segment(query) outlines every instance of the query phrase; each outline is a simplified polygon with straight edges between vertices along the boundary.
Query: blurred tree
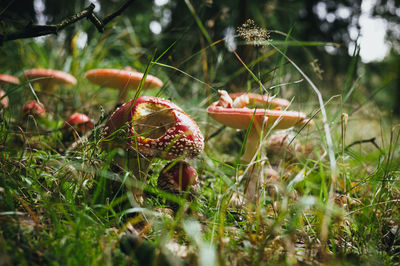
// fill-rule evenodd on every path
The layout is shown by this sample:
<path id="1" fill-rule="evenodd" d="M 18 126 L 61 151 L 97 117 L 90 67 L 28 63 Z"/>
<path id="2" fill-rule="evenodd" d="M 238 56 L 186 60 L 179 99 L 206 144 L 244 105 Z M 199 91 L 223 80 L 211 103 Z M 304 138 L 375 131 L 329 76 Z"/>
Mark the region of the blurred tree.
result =
<path id="1" fill-rule="evenodd" d="M 322 86 L 325 84 L 342 89 L 343 78 L 338 77 L 346 74 L 351 58 L 348 51 L 355 46 L 360 28 L 359 22 L 363 0 L 309 0 L 305 1 L 283 0 L 218 0 L 191 1 L 165 0 L 163 1 L 138 1 L 127 9 L 123 15 L 135 28 L 136 33 L 140 37 L 142 46 L 152 48 L 156 46 L 159 51 L 163 51 L 173 43 L 177 41 L 170 53 L 169 64 L 185 68 L 180 62 L 216 41 L 236 34 L 236 29 L 248 19 L 253 19 L 255 24 L 272 31 L 271 38 L 275 40 L 284 40 L 285 36 L 278 33 L 290 33 L 290 37 L 303 41 L 335 42 L 340 46 L 328 46 L 309 49 L 303 46 L 289 48 L 287 52 L 299 65 L 316 79 L 323 78 L 319 82 Z M 64 0 L 12 0 L 8 1 L 0 1 L 0 35 L 25 26 L 32 21 L 36 24 L 39 13 L 43 13 L 46 23 L 54 23 L 85 8 L 91 2 Z M 255 49 L 245 44 L 243 40 L 237 39 L 226 49 L 207 49 L 200 55 L 207 59 L 196 67 L 202 68 L 206 82 L 217 83 L 223 86 L 227 83 L 234 87 L 242 87 L 247 80 L 251 80 L 247 73 L 231 77 L 242 66 L 230 50 L 236 49 L 241 59 L 247 64 L 268 50 L 260 48 Z M 388 36 L 394 47 L 393 54 L 399 54 L 400 33 L 399 28 L 400 0 L 379 0 L 374 4 L 373 15 L 383 18 L 389 23 Z M 125 1 L 119 0 L 93 0 L 99 9 L 95 13 L 103 17 L 119 7 Z M 280 63 L 280 56 L 261 61 L 253 67 L 255 72 L 263 68 L 266 73 L 261 73 L 263 81 L 272 79 L 270 71 Z M 224 67 L 218 71 L 225 75 L 209 77 L 206 70 L 217 66 L 222 53 L 224 53 Z M 82 22 L 65 30 L 67 42 L 76 31 L 82 28 Z M 150 22 L 162 29 L 160 34 L 150 31 Z M 90 38 L 95 31 L 95 27 L 84 27 Z M 220 80 L 225 76 L 232 80 Z"/>
<path id="2" fill-rule="evenodd" d="M 9 1 L 0 1 L 0 34 L 4 33 L 7 31 L 14 30 L 25 26 L 29 23 L 35 21 L 35 12 L 32 0 L 11 0 Z"/>

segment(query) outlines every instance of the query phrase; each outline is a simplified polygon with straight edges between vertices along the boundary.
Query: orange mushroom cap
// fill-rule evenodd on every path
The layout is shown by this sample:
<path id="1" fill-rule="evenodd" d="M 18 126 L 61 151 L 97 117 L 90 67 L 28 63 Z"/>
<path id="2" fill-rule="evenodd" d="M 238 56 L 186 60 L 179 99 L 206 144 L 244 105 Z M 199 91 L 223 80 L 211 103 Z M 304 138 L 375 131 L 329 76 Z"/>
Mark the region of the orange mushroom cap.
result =
<path id="1" fill-rule="evenodd" d="M 36 69 L 25 70 L 24 74 L 26 78 L 26 79 L 30 80 L 40 78 L 44 78 L 32 82 L 40 84 L 43 88 L 43 90 L 47 90 L 51 92 L 54 91 L 57 85 L 75 85 L 77 82 L 76 78 L 70 74 L 62 71 L 57 70 L 45 69 L 38 68 Z"/>
<path id="2" fill-rule="evenodd" d="M 123 70 L 117 69 L 94 69 L 87 72 L 85 76 L 89 81 L 95 84 L 106 87 L 117 89 L 119 90 L 118 103 L 122 103 L 126 101 L 128 95 L 128 91 L 132 89 L 135 90 L 139 87 L 140 83 L 144 76 L 144 73 L 140 73 L 135 71 L 130 70 L 128 67 Z M 162 81 L 156 77 L 148 74 L 145 81 L 143 85 L 143 89 L 150 89 L 160 87 L 164 84 Z"/>
<path id="3" fill-rule="evenodd" d="M 235 108 L 231 106 L 225 107 L 225 102 L 231 98 L 231 94 L 227 95 L 225 91 L 220 91 L 221 96 L 220 101 L 215 102 L 207 108 L 207 113 L 216 121 L 226 126 L 237 129 L 248 129 L 251 124 L 251 128 L 246 143 L 245 151 L 243 155 L 242 160 L 249 163 L 250 161 L 256 153 L 259 145 L 260 145 L 260 133 L 267 134 L 267 128 L 273 127 L 273 129 L 286 129 L 295 126 L 302 126 L 308 121 L 306 116 L 303 112 L 291 111 L 273 110 L 261 108 L 252 109 L 245 107 L 239 108 Z M 253 94 L 249 96 L 249 98 L 260 99 Z M 244 95 L 243 93 L 234 95 L 234 97 L 238 97 Z M 261 95 L 260 94 L 262 102 L 266 99 Z"/>
<path id="4" fill-rule="evenodd" d="M 88 71 L 84 76 L 91 82 L 98 85 L 118 89 L 126 89 L 124 88 L 133 89 L 137 89 L 144 75 L 143 73 L 128 70 L 106 69 L 96 69 Z M 150 89 L 163 86 L 163 82 L 156 77 L 148 74 L 145 81 L 143 88 L 146 89 Z"/>
<path id="5" fill-rule="evenodd" d="M 263 122 L 263 119 L 259 119 L 261 118 L 268 117 L 268 126 L 271 126 L 278 120 L 277 124 L 275 125 L 274 129 L 286 129 L 297 125 L 302 123 L 306 119 L 306 115 L 304 113 L 295 111 L 287 111 L 277 110 L 261 109 L 257 108 L 256 110 L 247 108 L 225 108 L 217 105 L 217 101 L 207 108 L 207 112 L 213 119 L 222 124 L 232 128 L 239 129 L 247 129 L 250 124 L 254 115 L 254 119 L 253 123 L 258 123 L 255 121 Z"/>
<path id="6" fill-rule="evenodd" d="M 0 85 L 7 84 L 7 83 L 14 84 L 19 84 L 19 79 L 16 77 L 11 75 L 5 74 L 0 74 Z"/>
<path id="7" fill-rule="evenodd" d="M 19 79 L 16 77 L 11 75 L 5 74 L 0 74 L 0 87 L 5 84 L 19 84 Z M 7 108 L 9 104 L 9 100 L 8 96 L 4 96 L 6 95 L 6 92 L 0 89 L 0 109 L 3 108 Z"/>

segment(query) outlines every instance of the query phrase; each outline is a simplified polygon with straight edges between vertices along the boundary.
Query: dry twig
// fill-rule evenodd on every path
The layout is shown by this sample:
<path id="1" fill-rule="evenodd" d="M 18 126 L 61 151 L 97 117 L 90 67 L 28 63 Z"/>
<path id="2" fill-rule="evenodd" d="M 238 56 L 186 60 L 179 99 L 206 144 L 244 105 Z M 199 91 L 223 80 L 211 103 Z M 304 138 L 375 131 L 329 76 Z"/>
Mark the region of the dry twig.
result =
<path id="1" fill-rule="evenodd" d="M 95 5 L 91 3 L 88 7 L 81 11 L 71 16 L 64 19 L 58 24 L 46 25 L 33 25 L 30 22 L 24 29 L 15 32 L 7 33 L 0 34 L 0 43 L 1 45 L 4 41 L 8 41 L 26 38 L 30 38 L 48 35 L 52 34 L 56 34 L 68 26 L 84 18 L 86 18 L 92 22 L 96 27 L 99 32 L 104 32 L 105 25 L 121 14 L 127 7 L 136 0 L 128 0 L 125 4 L 121 6 L 118 10 L 102 19 L 99 18 L 94 12 Z"/>

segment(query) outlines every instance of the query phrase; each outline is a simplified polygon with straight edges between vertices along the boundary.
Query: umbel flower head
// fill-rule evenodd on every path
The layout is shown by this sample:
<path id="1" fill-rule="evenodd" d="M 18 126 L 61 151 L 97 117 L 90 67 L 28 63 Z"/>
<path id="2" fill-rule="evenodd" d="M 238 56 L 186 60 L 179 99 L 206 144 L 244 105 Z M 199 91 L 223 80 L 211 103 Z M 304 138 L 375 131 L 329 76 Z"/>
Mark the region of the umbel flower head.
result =
<path id="1" fill-rule="evenodd" d="M 257 26 L 253 20 L 252 19 L 248 19 L 244 24 L 237 28 L 237 30 L 239 37 L 240 37 L 248 42 L 248 44 L 259 46 L 265 44 L 266 41 L 271 41 L 270 36 L 267 30 Z"/>

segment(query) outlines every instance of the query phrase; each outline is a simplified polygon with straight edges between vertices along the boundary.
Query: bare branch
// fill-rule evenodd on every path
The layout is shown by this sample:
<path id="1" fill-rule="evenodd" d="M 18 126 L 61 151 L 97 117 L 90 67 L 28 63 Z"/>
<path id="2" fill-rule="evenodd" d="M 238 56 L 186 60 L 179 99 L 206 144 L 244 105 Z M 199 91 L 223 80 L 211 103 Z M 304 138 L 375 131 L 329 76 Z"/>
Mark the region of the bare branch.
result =
<path id="1" fill-rule="evenodd" d="M 376 138 L 374 136 L 373 138 L 361 140 L 355 141 L 354 142 L 350 144 L 345 147 L 346 150 L 351 147 L 358 144 L 368 143 L 372 143 L 382 154 L 383 152 L 377 143 L 375 142 Z"/>
<path id="2" fill-rule="evenodd" d="M 0 45 L 5 41 L 17 40 L 18 39 L 29 38 L 43 36 L 52 34 L 56 34 L 68 26 L 84 18 L 86 18 L 93 23 L 99 32 L 104 32 L 105 25 L 121 14 L 127 7 L 136 0 L 129 0 L 115 12 L 105 17 L 103 21 L 98 17 L 96 15 L 94 12 L 95 5 L 91 4 L 83 10 L 71 16 L 64 19 L 58 24 L 44 25 L 36 25 L 28 24 L 23 30 L 15 32 L 9 33 L 0 34 Z"/>
<path id="3" fill-rule="evenodd" d="M 135 1 L 136 0 L 130 0 L 128 1 L 116 11 L 113 13 L 107 16 L 103 19 L 103 24 L 105 25 L 115 18 L 116 17 L 120 15 L 127 7 Z"/>

